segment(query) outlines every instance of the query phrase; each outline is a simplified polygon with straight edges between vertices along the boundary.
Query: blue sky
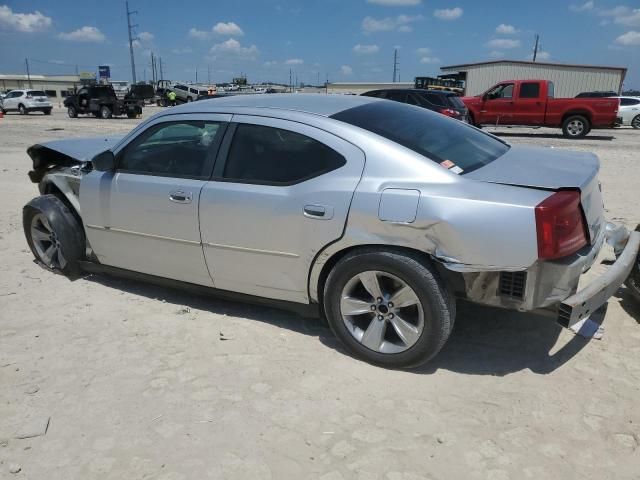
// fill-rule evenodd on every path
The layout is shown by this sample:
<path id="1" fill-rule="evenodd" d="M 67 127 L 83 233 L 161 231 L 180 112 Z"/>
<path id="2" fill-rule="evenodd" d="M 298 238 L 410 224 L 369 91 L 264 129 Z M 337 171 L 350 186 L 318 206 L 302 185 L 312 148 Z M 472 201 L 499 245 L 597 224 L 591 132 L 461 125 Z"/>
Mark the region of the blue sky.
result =
<path id="1" fill-rule="evenodd" d="M 149 57 L 151 51 L 163 58 L 165 77 L 173 80 L 194 81 L 197 67 L 199 80 L 206 81 L 209 66 L 212 81 L 224 82 L 241 73 L 247 73 L 250 82 L 277 81 L 287 83 L 290 68 L 301 82 L 334 81 L 391 81 L 394 48 L 398 48 L 401 80 L 412 80 L 414 76 L 438 74 L 439 66 L 500 58 L 527 59 L 532 51 L 535 32 L 540 34 L 542 51 L 538 59 L 559 62 L 626 66 L 629 70 L 624 87 L 640 89 L 640 2 L 633 0 L 519 1 L 475 0 L 248 0 L 163 2 L 156 0 L 130 0 L 130 8 L 139 12 L 134 18 L 138 38 L 135 51 L 138 79 L 150 78 Z M 24 57 L 29 58 L 32 73 L 73 73 L 77 64 L 80 71 L 96 71 L 99 64 L 111 64 L 113 79 L 131 80 L 124 1 L 21 0 L 4 2 L 0 0 L 0 73 L 24 73 Z"/>

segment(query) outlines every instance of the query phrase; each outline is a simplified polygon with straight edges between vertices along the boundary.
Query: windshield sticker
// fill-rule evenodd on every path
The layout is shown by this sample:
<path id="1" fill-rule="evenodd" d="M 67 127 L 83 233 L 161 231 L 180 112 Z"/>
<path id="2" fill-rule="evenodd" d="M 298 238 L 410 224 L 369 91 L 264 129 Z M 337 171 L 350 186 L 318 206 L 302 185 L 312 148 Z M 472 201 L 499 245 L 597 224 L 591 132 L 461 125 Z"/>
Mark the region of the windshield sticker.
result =
<path id="1" fill-rule="evenodd" d="M 445 168 L 449 169 L 453 167 L 455 167 L 455 163 L 453 161 L 449 160 L 445 160 L 439 164 Z"/>

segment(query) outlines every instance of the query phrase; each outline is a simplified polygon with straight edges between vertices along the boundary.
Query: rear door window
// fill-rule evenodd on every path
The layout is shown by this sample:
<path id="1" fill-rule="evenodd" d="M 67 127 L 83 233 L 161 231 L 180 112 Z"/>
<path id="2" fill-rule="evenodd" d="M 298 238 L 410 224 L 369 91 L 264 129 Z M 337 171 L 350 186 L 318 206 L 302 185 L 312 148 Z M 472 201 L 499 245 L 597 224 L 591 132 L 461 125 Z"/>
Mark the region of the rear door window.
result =
<path id="1" fill-rule="evenodd" d="M 620 105 L 623 106 L 631 106 L 640 104 L 640 99 L 633 99 L 627 98 L 623 98 L 621 99 L 620 100 Z"/>
<path id="2" fill-rule="evenodd" d="M 520 98 L 533 98 L 537 99 L 540 95 L 540 84 L 537 82 L 527 82 L 520 84 Z"/>
<path id="3" fill-rule="evenodd" d="M 28 95 L 30 95 L 34 97 L 42 97 L 46 96 L 45 92 L 44 91 L 30 90 L 32 91 L 28 91 Z"/>
<path id="4" fill-rule="evenodd" d="M 251 183 L 273 185 L 291 185 L 305 181 L 341 167 L 346 163 L 345 158 L 337 152 L 320 142 L 307 136 L 288 130 L 258 125 L 240 124 L 235 132 L 225 167 L 223 177 L 229 180 L 244 183 Z"/>
<path id="5" fill-rule="evenodd" d="M 397 102 L 406 103 L 407 101 L 407 92 L 397 91 L 388 91 L 386 95 L 386 98 Z"/>

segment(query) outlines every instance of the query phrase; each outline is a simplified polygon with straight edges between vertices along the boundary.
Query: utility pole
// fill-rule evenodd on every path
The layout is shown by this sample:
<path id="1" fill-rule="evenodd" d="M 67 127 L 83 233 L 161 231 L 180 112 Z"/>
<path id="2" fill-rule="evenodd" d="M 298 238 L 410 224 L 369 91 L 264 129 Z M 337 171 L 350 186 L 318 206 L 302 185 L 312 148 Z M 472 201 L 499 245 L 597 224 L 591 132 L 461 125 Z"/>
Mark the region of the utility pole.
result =
<path id="1" fill-rule="evenodd" d="M 25 62 L 26 68 L 27 77 L 29 85 L 29 88 L 33 88 L 32 86 L 32 82 L 31 82 L 29 66 L 28 60 L 29 59 L 25 58 Z"/>
<path id="2" fill-rule="evenodd" d="M 393 73 L 393 83 L 395 83 L 397 78 L 398 66 L 399 65 L 398 58 L 398 52 L 397 48 L 395 49 L 394 50 L 394 54 Z"/>
<path id="3" fill-rule="evenodd" d="M 163 58 L 159 57 L 159 61 L 160 77 L 159 79 L 162 80 L 164 79 L 163 70 L 163 66 L 162 59 Z"/>
<path id="4" fill-rule="evenodd" d="M 211 84 L 210 71 L 210 65 L 207 65 L 207 83 L 210 87 Z"/>
<path id="5" fill-rule="evenodd" d="M 535 36 L 535 43 L 534 47 L 533 58 L 532 57 L 533 62 L 536 62 L 537 55 L 539 43 L 539 36 L 537 33 Z"/>
<path id="6" fill-rule="evenodd" d="M 151 64 L 150 64 L 152 76 L 152 83 L 155 84 L 156 82 L 156 75 L 155 64 L 155 60 L 153 52 L 150 52 L 150 58 Z"/>
<path id="7" fill-rule="evenodd" d="M 292 82 L 292 70 L 290 67 L 289 78 L 289 82 L 290 92 L 293 93 Z"/>
<path id="8" fill-rule="evenodd" d="M 136 82 L 136 73 L 134 57 L 133 43 L 134 39 L 132 36 L 132 30 L 139 25 L 131 25 L 131 15 L 137 13 L 137 11 L 129 11 L 128 1 L 129 0 L 125 1 L 128 29 L 128 33 L 130 54 L 130 58 L 132 74 L 132 80 L 134 85 Z"/>

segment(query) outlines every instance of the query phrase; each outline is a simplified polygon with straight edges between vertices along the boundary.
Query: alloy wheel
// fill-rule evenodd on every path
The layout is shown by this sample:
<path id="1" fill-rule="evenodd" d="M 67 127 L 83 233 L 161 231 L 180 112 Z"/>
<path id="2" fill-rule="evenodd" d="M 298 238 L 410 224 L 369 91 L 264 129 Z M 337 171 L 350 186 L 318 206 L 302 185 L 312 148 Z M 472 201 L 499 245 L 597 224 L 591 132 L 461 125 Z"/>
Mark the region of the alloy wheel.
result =
<path id="1" fill-rule="evenodd" d="M 406 282 L 391 274 L 380 271 L 365 271 L 351 278 L 346 284 L 341 294 L 340 310 L 343 322 L 353 337 L 364 346 L 379 353 L 389 354 L 400 353 L 412 347 L 423 333 L 425 320 L 422 305 L 416 293 Z"/>
<path id="2" fill-rule="evenodd" d="M 63 270 L 67 264 L 67 262 L 63 255 L 59 241 L 55 232 L 50 225 L 46 217 L 42 214 L 37 214 L 32 218 L 31 225 L 31 238 L 37 254 L 40 260 L 49 268 Z"/>
<path id="3" fill-rule="evenodd" d="M 578 120 L 573 120 L 567 124 L 567 129 L 571 136 L 579 136 L 584 130 L 584 124 L 582 121 Z"/>

